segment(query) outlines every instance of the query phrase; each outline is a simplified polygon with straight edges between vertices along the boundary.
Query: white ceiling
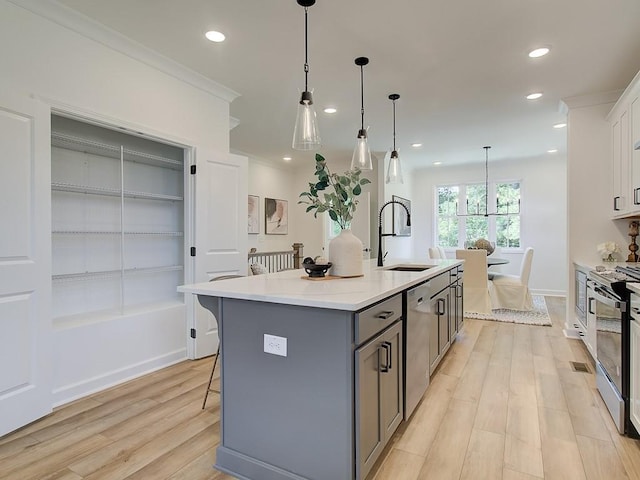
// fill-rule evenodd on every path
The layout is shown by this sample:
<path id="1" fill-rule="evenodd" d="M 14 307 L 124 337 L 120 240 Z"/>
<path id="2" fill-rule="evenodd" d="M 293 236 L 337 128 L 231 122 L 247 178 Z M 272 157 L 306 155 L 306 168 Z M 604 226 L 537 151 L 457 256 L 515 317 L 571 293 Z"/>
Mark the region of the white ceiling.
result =
<path id="1" fill-rule="evenodd" d="M 327 157 L 350 158 L 360 123 L 360 75 L 353 59 L 360 56 L 370 57 L 370 64 L 364 68 L 365 118 L 372 150 L 381 156 L 392 144 L 392 104 L 388 97 L 391 92 L 401 94 L 396 106 L 397 143 L 402 161 L 427 166 L 438 160 L 445 165 L 484 161 L 483 145 L 492 145 L 490 160 L 545 156 L 548 149 L 559 148 L 558 156 L 566 153 L 566 129 L 552 129 L 553 124 L 566 120 L 559 107 L 562 98 L 623 89 L 640 69 L 640 0 L 319 0 L 309 10 L 309 86 L 313 88 L 323 145 L 320 151 Z M 284 155 L 292 155 L 294 165 L 308 164 L 314 153 L 292 151 L 291 143 L 299 92 L 304 86 L 304 9 L 291 0 L 59 0 L 63 3 L 136 41 L 242 94 L 231 105 L 231 115 L 241 122 L 230 133 L 231 149 L 280 163 Z M 228 38 L 223 44 L 213 44 L 203 37 L 205 30 L 221 30 Z M 548 56 L 530 60 L 527 51 L 542 45 L 552 46 Z M 535 91 L 545 92 L 541 100 L 527 101 L 524 96 Z M 330 116 L 321 111 L 326 106 L 336 106 L 339 112 Z M 420 150 L 409 147 L 412 142 L 424 143 Z"/>

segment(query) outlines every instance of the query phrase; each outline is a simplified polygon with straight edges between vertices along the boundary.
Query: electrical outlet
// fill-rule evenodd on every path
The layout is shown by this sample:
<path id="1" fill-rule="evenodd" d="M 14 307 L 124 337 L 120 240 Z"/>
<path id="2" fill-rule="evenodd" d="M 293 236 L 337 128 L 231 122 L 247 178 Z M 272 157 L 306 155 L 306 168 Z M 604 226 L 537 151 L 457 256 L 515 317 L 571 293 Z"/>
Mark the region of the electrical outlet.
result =
<path id="1" fill-rule="evenodd" d="M 287 338 L 283 337 L 276 336 L 268 334 L 264 334 L 264 352 L 267 353 L 287 357 Z"/>

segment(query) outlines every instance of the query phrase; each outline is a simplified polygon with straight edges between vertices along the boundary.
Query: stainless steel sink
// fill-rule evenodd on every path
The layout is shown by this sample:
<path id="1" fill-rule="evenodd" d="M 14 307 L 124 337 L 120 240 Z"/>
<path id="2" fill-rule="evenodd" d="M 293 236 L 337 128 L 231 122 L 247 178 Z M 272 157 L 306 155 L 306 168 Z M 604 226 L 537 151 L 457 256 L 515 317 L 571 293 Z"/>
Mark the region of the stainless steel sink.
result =
<path id="1" fill-rule="evenodd" d="M 384 268 L 385 270 L 398 271 L 420 272 L 426 270 L 430 268 L 432 268 L 432 266 L 428 265 L 396 265 Z"/>

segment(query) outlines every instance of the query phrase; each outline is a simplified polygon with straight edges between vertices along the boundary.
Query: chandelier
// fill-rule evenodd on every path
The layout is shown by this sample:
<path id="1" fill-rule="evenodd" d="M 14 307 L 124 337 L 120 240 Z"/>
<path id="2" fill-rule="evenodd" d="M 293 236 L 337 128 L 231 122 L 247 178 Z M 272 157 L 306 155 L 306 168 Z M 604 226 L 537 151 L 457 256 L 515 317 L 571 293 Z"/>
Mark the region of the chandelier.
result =
<path id="1" fill-rule="evenodd" d="M 516 208 L 512 211 L 510 211 L 511 202 L 501 204 L 498 196 L 496 199 L 496 212 L 488 212 L 488 194 L 489 190 L 488 185 L 488 152 L 491 146 L 484 146 L 485 152 L 485 183 L 484 206 L 484 212 L 482 212 L 479 204 L 476 205 L 476 213 L 469 213 L 469 199 L 466 200 L 466 209 L 464 214 L 459 213 L 456 205 L 456 215 L 463 217 L 476 217 L 480 216 L 484 217 L 495 216 L 505 216 L 520 213 L 520 200 L 518 199 Z M 501 213 L 497 212 L 502 208 L 506 208 L 506 211 Z"/>

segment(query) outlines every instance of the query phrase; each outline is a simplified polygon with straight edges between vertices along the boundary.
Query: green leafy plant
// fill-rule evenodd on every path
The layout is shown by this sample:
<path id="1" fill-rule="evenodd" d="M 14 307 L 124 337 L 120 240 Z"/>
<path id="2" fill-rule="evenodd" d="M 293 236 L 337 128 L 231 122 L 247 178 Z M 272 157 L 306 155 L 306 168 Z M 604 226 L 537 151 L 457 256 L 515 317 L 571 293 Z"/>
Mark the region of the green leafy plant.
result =
<path id="1" fill-rule="evenodd" d="M 362 193 L 362 186 L 371 183 L 367 178 L 361 178 L 361 170 L 356 168 L 339 175 L 330 171 L 323 156 L 316 153 L 315 175 L 319 180 L 315 183 L 309 182 L 309 192 L 303 192 L 298 196 L 306 198 L 297 203 L 302 204 L 307 204 L 306 212 L 314 211 L 314 215 L 317 219 L 318 213 L 328 212 L 331 219 L 339 224 L 342 229 L 348 229 L 358 204 L 356 197 Z"/>

